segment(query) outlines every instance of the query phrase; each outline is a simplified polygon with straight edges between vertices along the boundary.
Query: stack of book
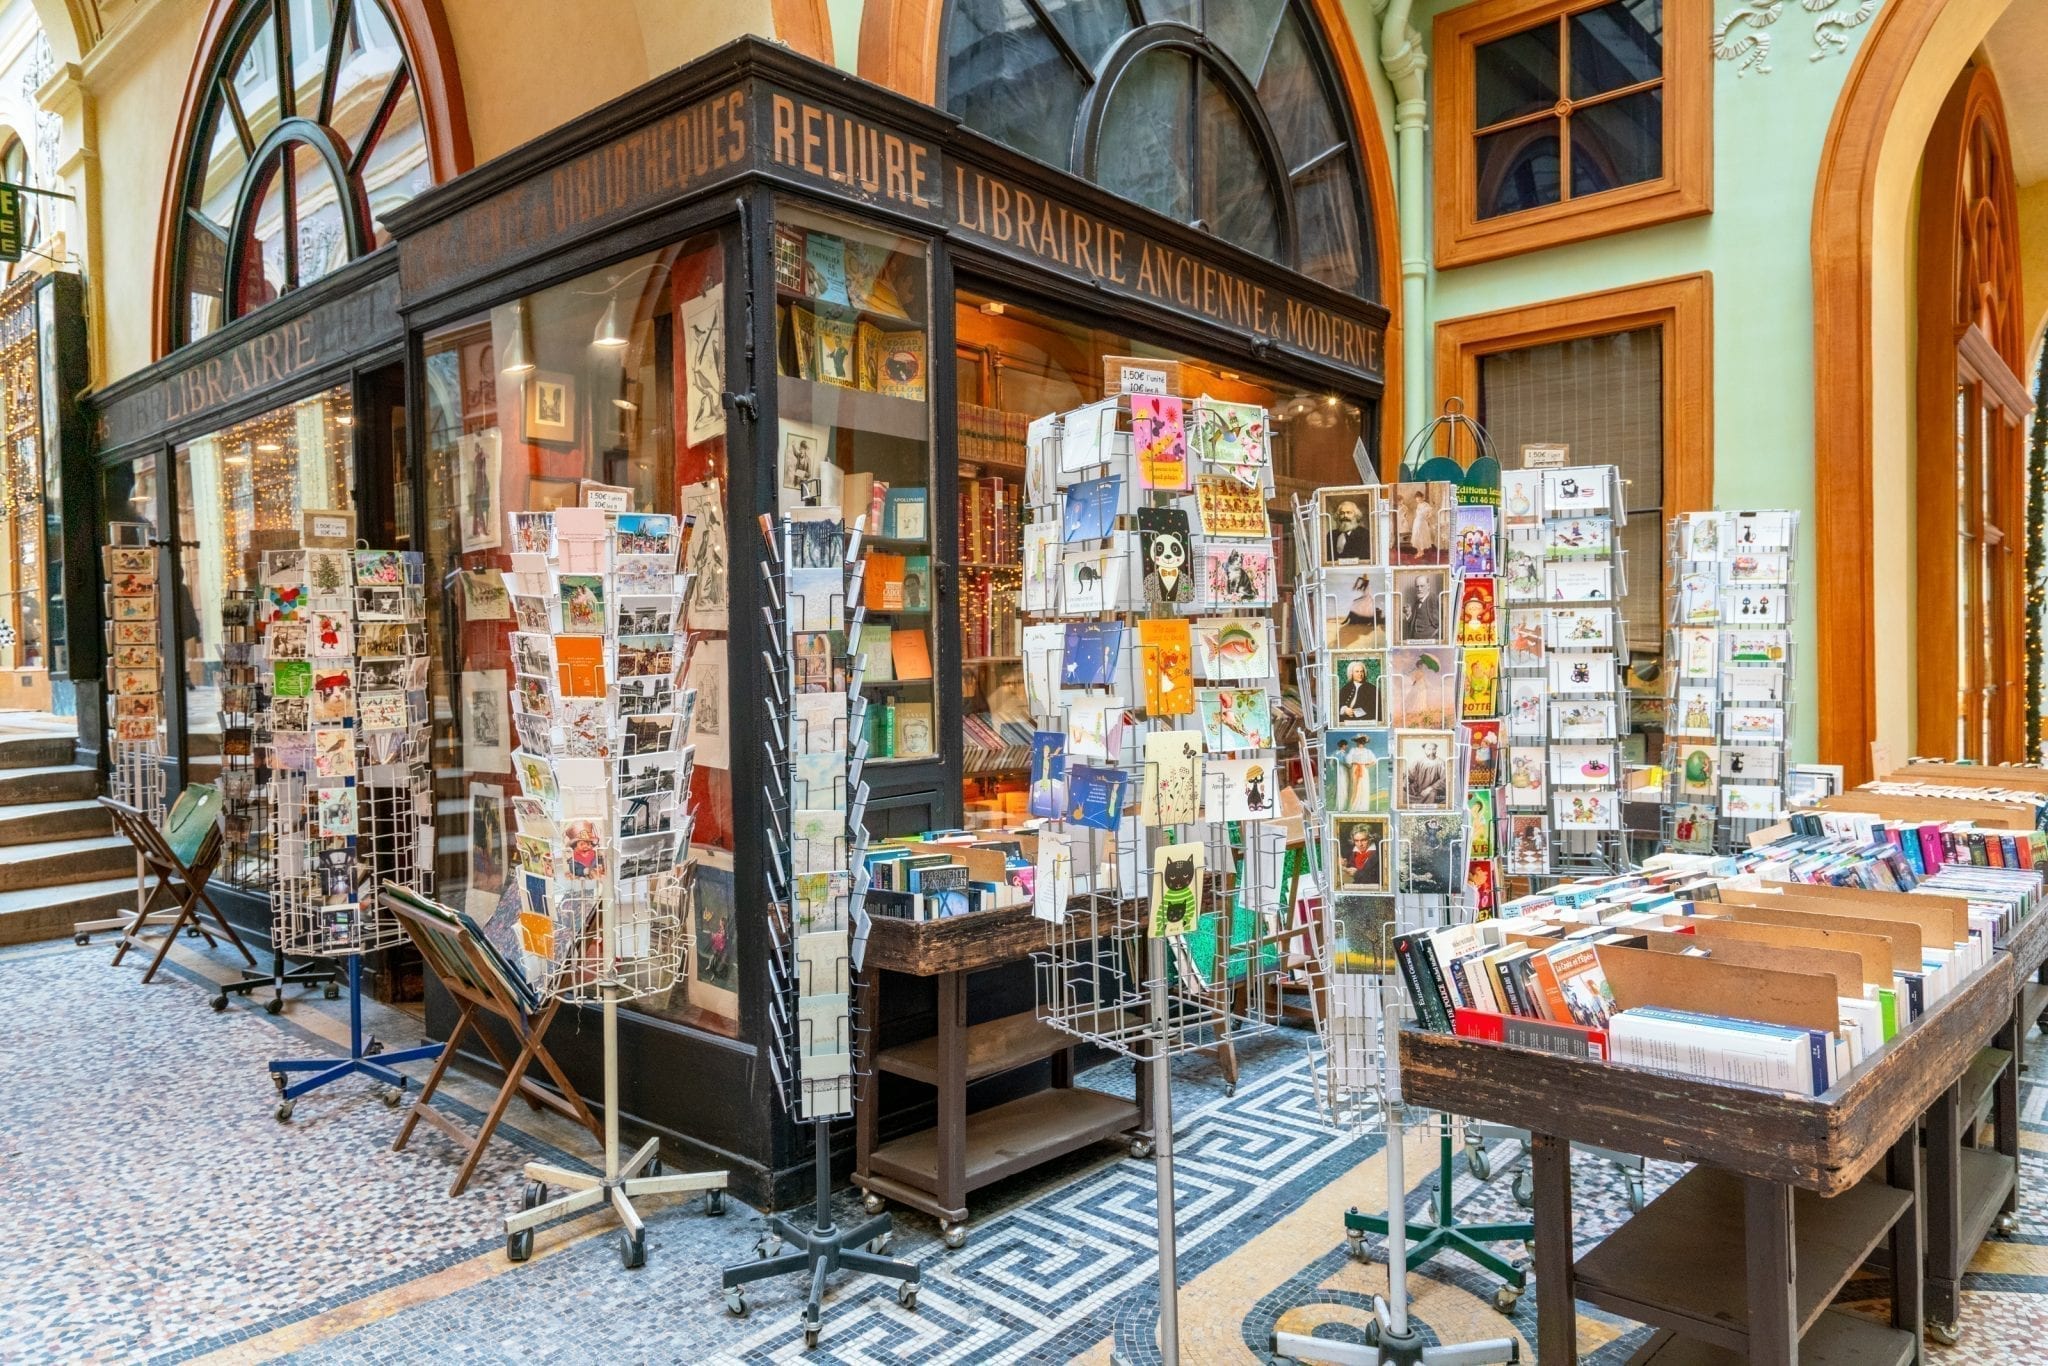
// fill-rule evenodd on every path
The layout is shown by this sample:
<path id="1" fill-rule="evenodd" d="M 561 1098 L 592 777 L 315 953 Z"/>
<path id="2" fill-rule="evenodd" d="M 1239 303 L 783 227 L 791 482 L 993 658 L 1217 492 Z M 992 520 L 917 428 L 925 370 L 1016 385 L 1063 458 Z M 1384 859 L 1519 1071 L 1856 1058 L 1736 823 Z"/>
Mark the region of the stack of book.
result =
<path id="1" fill-rule="evenodd" d="M 962 462 L 984 465 L 1003 465 L 1022 469 L 1026 456 L 1026 439 L 1029 422 L 1028 416 L 973 404 L 959 403 L 957 407 L 957 435 L 958 457 Z"/>
<path id="2" fill-rule="evenodd" d="M 987 840 L 953 832 L 883 843 L 868 851 L 865 862 L 870 881 L 865 907 L 874 915 L 923 922 L 1028 904 L 1031 897 L 1033 874 L 1030 837 L 1012 835 Z"/>

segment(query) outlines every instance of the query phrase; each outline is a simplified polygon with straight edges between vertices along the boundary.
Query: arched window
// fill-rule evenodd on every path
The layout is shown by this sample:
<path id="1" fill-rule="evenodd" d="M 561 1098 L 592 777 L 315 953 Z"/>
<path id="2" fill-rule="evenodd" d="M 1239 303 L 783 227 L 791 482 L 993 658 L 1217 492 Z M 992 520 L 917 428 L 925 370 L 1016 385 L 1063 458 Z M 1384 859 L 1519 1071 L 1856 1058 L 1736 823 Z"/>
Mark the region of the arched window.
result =
<path id="1" fill-rule="evenodd" d="M 947 10 L 939 101 L 970 127 L 1027 154 L 1333 286 L 1372 297 L 1377 287 L 1371 224 L 1351 118 L 1315 23 L 1301 0 L 951 0 Z"/>
<path id="2" fill-rule="evenodd" d="M 385 0 L 239 0 L 224 26 L 213 64 L 200 78 L 191 135 L 180 162 L 168 238 L 169 342 L 174 347 L 199 339 L 235 318 L 320 278 L 388 240 L 378 217 L 432 184 L 433 173 L 414 75 Z"/>
<path id="3" fill-rule="evenodd" d="M 0 145 L 0 183 L 22 186 L 34 186 L 36 182 L 30 163 L 26 145 L 18 135 L 8 130 L 5 135 L 4 145 Z M 42 236 L 41 196 L 25 194 L 21 198 L 22 229 L 21 240 L 25 251 L 38 243 Z M 18 265 L 9 269 L 8 275 L 11 279 Z"/>

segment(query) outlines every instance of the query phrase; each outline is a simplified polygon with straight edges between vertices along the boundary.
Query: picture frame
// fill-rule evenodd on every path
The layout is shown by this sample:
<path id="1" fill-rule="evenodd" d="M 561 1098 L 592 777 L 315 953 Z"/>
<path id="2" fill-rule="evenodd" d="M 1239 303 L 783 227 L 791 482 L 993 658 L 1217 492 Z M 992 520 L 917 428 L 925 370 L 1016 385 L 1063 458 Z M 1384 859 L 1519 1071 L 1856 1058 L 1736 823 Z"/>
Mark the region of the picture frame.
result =
<path id="1" fill-rule="evenodd" d="M 550 512 L 563 508 L 577 506 L 581 480 L 574 478 L 556 478 L 533 476 L 528 483 L 527 511 Z"/>
<path id="2" fill-rule="evenodd" d="M 528 442 L 573 445 L 576 425 L 575 408 L 577 396 L 574 377 L 562 372 L 536 371 L 522 383 L 523 438 Z"/>

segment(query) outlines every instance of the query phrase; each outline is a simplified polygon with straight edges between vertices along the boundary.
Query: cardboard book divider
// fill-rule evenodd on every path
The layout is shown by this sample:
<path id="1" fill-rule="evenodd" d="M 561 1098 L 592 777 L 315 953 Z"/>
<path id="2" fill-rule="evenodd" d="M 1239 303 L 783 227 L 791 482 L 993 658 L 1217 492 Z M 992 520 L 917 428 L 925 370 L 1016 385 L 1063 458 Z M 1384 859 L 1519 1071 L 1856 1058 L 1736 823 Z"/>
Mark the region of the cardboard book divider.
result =
<path id="1" fill-rule="evenodd" d="M 1834 977 L 1740 965 L 1672 953 L 1598 945 L 1596 951 L 1618 1009 L 1653 1006 L 1835 1033 L 1841 1022 Z"/>
<path id="2" fill-rule="evenodd" d="M 1739 940 L 1766 947 L 1810 949 L 1845 953 L 1858 960 L 1861 983 L 1883 987 L 1892 986 L 1892 940 L 1882 936 L 1823 929 L 1768 925 L 1732 919 L 1693 917 L 1694 938 L 1719 957 L 1722 941 Z"/>
<path id="3" fill-rule="evenodd" d="M 1733 919 L 1758 924 L 1832 930 L 1883 938 L 1889 947 L 1892 971 L 1918 973 L 1923 969 L 1922 951 L 1926 935 L 1916 926 L 1794 906 L 1742 906 L 1729 903 L 1729 914 Z"/>

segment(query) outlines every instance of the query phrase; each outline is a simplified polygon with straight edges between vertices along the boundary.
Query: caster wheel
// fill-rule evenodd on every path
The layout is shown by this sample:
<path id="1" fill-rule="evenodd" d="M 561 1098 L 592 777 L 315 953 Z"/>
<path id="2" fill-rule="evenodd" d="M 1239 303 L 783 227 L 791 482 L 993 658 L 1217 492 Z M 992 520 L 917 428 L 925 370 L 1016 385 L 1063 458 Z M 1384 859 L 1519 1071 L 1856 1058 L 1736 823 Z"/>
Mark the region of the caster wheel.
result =
<path id="1" fill-rule="evenodd" d="M 1361 1261 L 1366 1261 L 1363 1234 L 1348 1234 L 1346 1240 L 1346 1248 L 1347 1254 L 1352 1260 Z"/>
<path id="2" fill-rule="evenodd" d="M 1135 1159 L 1143 1159 L 1151 1156 L 1154 1151 L 1152 1141 L 1135 1137 L 1130 1144 L 1130 1154 Z"/>
<path id="3" fill-rule="evenodd" d="M 862 1197 L 862 1207 L 869 1214 L 879 1214 L 885 1207 L 885 1201 L 880 1197 L 872 1192 L 865 1192 Z"/>
<path id="4" fill-rule="evenodd" d="M 867 1251 L 876 1255 L 886 1255 L 893 1245 L 893 1233 L 885 1233 L 873 1239 L 866 1245 Z"/>
<path id="5" fill-rule="evenodd" d="M 275 996 L 264 1007 L 267 1014 L 274 1016 L 282 1014 L 284 1003 L 282 996 Z"/>
<path id="6" fill-rule="evenodd" d="M 1646 1195 L 1643 1181 L 1631 1179 L 1627 1183 L 1626 1201 L 1631 1213 L 1640 1213 L 1646 1202 Z"/>
<path id="7" fill-rule="evenodd" d="M 530 1228 L 506 1234 L 505 1249 L 508 1260 L 516 1263 L 528 1260 L 532 1253 L 535 1232 Z"/>
<path id="8" fill-rule="evenodd" d="M 2016 1213 L 2008 1211 L 1998 1215 L 1994 1226 L 1997 1232 L 2004 1235 L 2010 1235 L 2016 1232 L 2019 1226 Z"/>
<path id="9" fill-rule="evenodd" d="M 1512 1189 L 1512 1196 L 1516 1203 L 1523 1208 L 1533 1207 L 1533 1174 L 1525 1168 L 1515 1174 Z"/>
<path id="10" fill-rule="evenodd" d="M 385 1088 L 381 1095 L 384 1104 L 389 1108 L 396 1108 L 401 1102 L 404 1093 L 402 1088 L 395 1086 Z"/>
<path id="11" fill-rule="evenodd" d="M 365 1056 L 374 1056 L 384 1051 L 384 1044 L 381 1040 L 371 1039 L 365 1047 Z"/>
<path id="12" fill-rule="evenodd" d="M 277 1071 L 271 1071 L 270 1077 L 277 1092 L 281 1095 L 287 1087 L 287 1080 L 284 1073 Z"/>
<path id="13" fill-rule="evenodd" d="M 740 1289 L 734 1288 L 725 1291 L 725 1302 L 729 1314 L 735 1317 L 744 1317 L 749 1310 L 743 1293 Z"/>
<path id="14" fill-rule="evenodd" d="M 224 992 L 211 998 L 210 1005 L 215 1012 L 224 1012 L 229 1000 Z"/>
<path id="15" fill-rule="evenodd" d="M 1495 1309 L 1503 1314 L 1513 1314 L 1523 1291 L 1510 1285 L 1503 1285 L 1495 1294 L 1493 1301 Z"/>
<path id="16" fill-rule="evenodd" d="M 625 1269 L 631 1270 L 645 1267 L 645 1245 L 644 1232 L 622 1234 L 619 1240 L 622 1263 Z"/>
<path id="17" fill-rule="evenodd" d="M 1929 1320 L 1925 1326 L 1926 1335 L 1940 1345 L 1952 1347 L 1958 1344 L 1960 1337 L 1960 1326 L 1959 1322 L 1945 1324 Z"/>
<path id="18" fill-rule="evenodd" d="M 660 1158 L 656 1156 L 650 1160 L 643 1169 L 642 1174 L 651 1177 L 657 1177 L 663 1174 L 663 1165 Z"/>
<path id="19" fill-rule="evenodd" d="M 338 984 L 329 981 L 323 989 L 323 998 L 330 1001 L 339 999 L 341 992 Z"/>
<path id="20" fill-rule="evenodd" d="M 543 1182 L 531 1181 L 526 1184 L 523 1195 L 523 1209 L 530 1210 L 546 1204 L 548 1196 L 548 1188 Z"/>
<path id="21" fill-rule="evenodd" d="M 968 1232 L 963 1224 L 942 1224 L 942 1240 L 948 1249 L 955 1250 L 964 1247 L 968 1239 Z"/>
<path id="22" fill-rule="evenodd" d="M 294 1110 L 294 1101 L 287 1100 L 281 1103 L 275 1111 L 275 1118 L 282 1123 L 287 1123 L 291 1120 Z"/>
<path id="23" fill-rule="evenodd" d="M 1490 1181 L 1494 1173 L 1485 1149 L 1479 1145 L 1466 1149 L 1466 1157 L 1468 1169 L 1476 1180 L 1483 1182 Z"/>
<path id="24" fill-rule="evenodd" d="M 727 1209 L 727 1203 L 726 1192 L 722 1189 L 715 1189 L 707 1193 L 706 1208 L 706 1213 L 714 1217 L 723 1216 Z"/>
<path id="25" fill-rule="evenodd" d="M 1235 1096 L 1237 1087 L 1235 1081 L 1226 1083 L 1224 1093 L 1227 1099 Z"/>
<path id="26" fill-rule="evenodd" d="M 803 1328 L 806 1350 L 813 1350 L 817 1347 L 821 1334 L 821 1327 L 807 1324 Z"/>
<path id="27" fill-rule="evenodd" d="M 898 1297 L 899 1305 L 907 1311 L 915 1312 L 918 1293 L 918 1284 L 913 1282 L 906 1282 L 899 1288 Z"/>
<path id="28" fill-rule="evenodd" d="M 90 944 L 90 935 L 86 933 L 77 933 L 73 936 L 75 945 L 84 946 Z"/>

